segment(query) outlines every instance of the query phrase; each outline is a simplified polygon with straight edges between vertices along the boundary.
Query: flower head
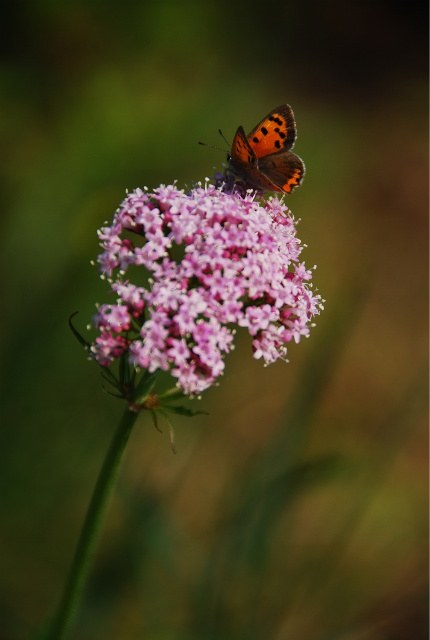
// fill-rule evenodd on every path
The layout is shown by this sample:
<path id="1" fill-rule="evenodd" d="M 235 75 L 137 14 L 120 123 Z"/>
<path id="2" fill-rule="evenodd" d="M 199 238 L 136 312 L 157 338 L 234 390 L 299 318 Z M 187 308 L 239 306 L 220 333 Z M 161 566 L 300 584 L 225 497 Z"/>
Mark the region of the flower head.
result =
<path id="1" fill-rule="evenodd" d="M 100 230 L 99 235 L 103 251 L 98 258 L 101 274 L 109 278 L 116 302 L 100 306 L 93 322 L 100 334 L 91 345 L 92 356 L 105 367 L 127 352 L 130 363 L 154 373 L 157 369 L 169 370 L 185 393 L 197 394 L 212 385 L 224 369 L 224 357 L 233 347 L 235 326 L 246 328 L 251 336 L 254 356 L 270 363 L 286 356 L 288 342 L 307 336 L 312 319 L 322 308 L 320 296 L 314 294 L 309 283 L 313 275 L 299 259 L 302 248 L 296 233 L 295 223 L 284 203 L 276 197 L 258 203 L 252 194 L 227 193 L 212 185 L 196 188 L 187 193 L 171 185 L 158 187 L 152 193 L 138 189 L 128 195 L 115 214 L 111 225 Z"/>

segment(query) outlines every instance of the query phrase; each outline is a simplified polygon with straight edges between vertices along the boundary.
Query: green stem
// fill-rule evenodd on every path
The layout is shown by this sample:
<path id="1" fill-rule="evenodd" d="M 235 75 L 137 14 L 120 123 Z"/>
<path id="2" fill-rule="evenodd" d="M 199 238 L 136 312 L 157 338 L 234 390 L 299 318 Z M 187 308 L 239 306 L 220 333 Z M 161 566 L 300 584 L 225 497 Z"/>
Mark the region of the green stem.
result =
<path id="1" fill-rule="evenodd" d="M 65 638 L 71 626 L 87 576 L 94 551 L 115 481 L 118 474 L 125 447 L 138 414 L 127 408 L 115 433 L 99 474 L 78 543 L 67 583 L 53 622 L 45 636 L 45 640 L 61 640 Z"/>

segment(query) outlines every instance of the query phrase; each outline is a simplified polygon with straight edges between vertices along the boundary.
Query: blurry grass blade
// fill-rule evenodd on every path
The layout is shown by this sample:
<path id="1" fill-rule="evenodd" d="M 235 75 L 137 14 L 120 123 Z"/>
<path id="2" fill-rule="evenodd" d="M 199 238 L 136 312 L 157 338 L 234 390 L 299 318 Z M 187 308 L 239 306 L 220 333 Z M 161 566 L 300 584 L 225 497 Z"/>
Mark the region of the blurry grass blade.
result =
<path id="1" fill-rule="evenodd" d="M 313 348 L 297 381 L 291 402 L 285 407 L 285 415 L 257 465 L 251 461 L 248 472 L 244 471 L 241 483 L 235 479 L 234 490 L 237 504 L 232 504 L 232 486 L 227 486 L 225 512 L 230 514 L 230 522 L 203 572 L 201 581 L 197 588 L 195 606 L 201 610 L 197 623 L 199 632 L 203 633 L 212 612 L 223 608 L 223 589 L 219 588 L 217 600 L 211 601 L 210 597 L 220 564 L 224 567 L 223 582 L 232 582 L 238 571 L 242 571 L 247 564 L 257 576 L 263 570 L 273 529 L 281 517 L 285 517 L 299 491 L 315 486 L 319 478 L 327 480 L 335 478 L 340 462 L 328 459 L 316 464 L 313 468 L 302 460 L 305 447 L 313 426 L 318 407 L 329 386 L 340 359 L 356 325 L 369 292 L 369 273 L 355 287 L 349 283 L 345 291 L 339 293 L 336 303 L 332 305 L 329 317 L 325 313 L 325 321 L 315 333 Z M 256 637 L 254 616 L 250 616 L 242 637 Z M 256 586 L 255 597 L 257 603 L 260 589 Z"/>

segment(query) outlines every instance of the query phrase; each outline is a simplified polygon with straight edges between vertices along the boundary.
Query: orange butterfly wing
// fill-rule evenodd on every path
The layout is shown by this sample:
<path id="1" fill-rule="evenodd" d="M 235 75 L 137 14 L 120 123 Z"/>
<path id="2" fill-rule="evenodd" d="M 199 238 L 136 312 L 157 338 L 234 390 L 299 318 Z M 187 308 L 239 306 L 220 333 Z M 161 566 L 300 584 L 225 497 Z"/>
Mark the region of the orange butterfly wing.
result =
<path id="1" fill-rule="evenodd" d="M 293 112 L 289 105 L 283 105 L 271 111 L 249 134 L 248 137 L 249 144 L 258 158 L 262 157 L 285 150 L 289 150 L 293 147 L 296 137 L 296 127 Z"/>
<path id="2" fill-rule="evenodd" d="M 277 189 L 285 193 L 290 193 L 295 187 L 300 185 L 305 173 L 305 166 L 303 162 L 300 158 L 290 151 L 287 151 L 267 156 L 258 161 L 260 171 Z"/>
<path id="3" fill-rule="evenodd" d="M 232 172 L 235 176 L 244 182 L 247 186 L 264 190 L 278 190 L 264 174 L 259 170 L 257 157 L 250 145 L 247 137 L 241 125 L 237 130 L 233 142 L 231 152 L 228 158 L 229 165 Z"/>
<path id="4" fill-rule="evenodd" d="M 290 151 L 294 144 L 296 137 L 296 127 L 293 113 L 290 105 L 282 105 L 269 113 L 247 136 L 241 126 L 237 129 L 228 161 L 232 173 L 249 187 L 266 191 L 274 191 L 289 193 L 300 184 L 305 173 L 305 166 L 301 159 Z"/>
<path id="5" fill-rule="evenodd" d="M 241 125 L 237 130 L 233 142 L 230 157 L 230 163 L 234 164 L 235 168 L 243 167 L 248 168 L 257 165 L 257 159 L 255 154 L 249 143 L 246 135 Z"/>

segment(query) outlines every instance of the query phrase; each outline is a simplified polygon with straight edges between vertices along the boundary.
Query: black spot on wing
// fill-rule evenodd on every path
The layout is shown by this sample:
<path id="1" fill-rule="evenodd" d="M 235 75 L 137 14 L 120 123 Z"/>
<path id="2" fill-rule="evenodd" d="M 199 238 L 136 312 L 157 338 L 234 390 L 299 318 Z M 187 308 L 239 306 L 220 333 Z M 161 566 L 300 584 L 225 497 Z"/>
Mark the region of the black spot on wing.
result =
<path id="1" fill-rule="evenodd" d="M 271 121 L 274 122 L 280 126 L 283 124 L 283 120 L 280 118 L 276 116 L 273 115 L 269 117 L 270 122 Z"/>

